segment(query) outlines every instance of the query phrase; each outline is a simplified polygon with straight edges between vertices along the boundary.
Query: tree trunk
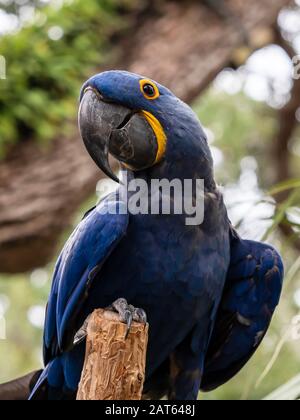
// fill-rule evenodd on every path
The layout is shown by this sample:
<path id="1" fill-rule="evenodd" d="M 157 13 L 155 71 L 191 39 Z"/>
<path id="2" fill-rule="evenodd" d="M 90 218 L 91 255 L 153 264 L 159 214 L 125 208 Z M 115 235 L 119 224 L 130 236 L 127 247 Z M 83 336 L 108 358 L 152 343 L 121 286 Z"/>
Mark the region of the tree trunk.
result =
<path id="1" fill-rule="evenodd" d="M 147 75 L 170 87 L 183 100 L 190 102 L 199 95 L 202 91 L 229 62 L 237 56 L 239 65 L 253 49 L 259 48 L 266 42 L 271 42 L 269 30 L 276 21 L 279 10 L 291 2 L 287 0 L 254 0 L 250 2 L 239 0 L 230 0 L 226 1 L 249 33 L 251 48 L 246 48 L 247 52 L 238 49 L 243 43 L 240 30 L 237 26 L 221 20 L 220 17 L 198 0 L 156 2 L 158 6 L 149 9 L 149 13 L 144 15 L 142 20 L 133 20 L 132 27 L 127 36 L 118 42 L 119 51 L 124 51 L 110 66 Z M 80 204 L 92 194 L 98 179 L 102 176 L 83 149 L 77 134 L 69 139 L 57 137 L 46 151 L 31 142 L 20 143 L 1 166 L 0 171 L 0 271 L 13 273 L 26 271 L 46 264 L 56 252 L 59 236 L 69 225 L 73 215 Z"/>
<path id="2" fill-rule="evenodd" d="M 118 314 L 100 309 L 95 311 L 88 322 L 86 352 L 85 361 L 77 397 L 77 400 L 140 400 L 142 396 L 143 387 L 145 376 L 146 355 L 148 338 L 148 325 L 133 322 L 128 336 L 126 338 L 127 328 L 126 324 L 122 323 Z"/>

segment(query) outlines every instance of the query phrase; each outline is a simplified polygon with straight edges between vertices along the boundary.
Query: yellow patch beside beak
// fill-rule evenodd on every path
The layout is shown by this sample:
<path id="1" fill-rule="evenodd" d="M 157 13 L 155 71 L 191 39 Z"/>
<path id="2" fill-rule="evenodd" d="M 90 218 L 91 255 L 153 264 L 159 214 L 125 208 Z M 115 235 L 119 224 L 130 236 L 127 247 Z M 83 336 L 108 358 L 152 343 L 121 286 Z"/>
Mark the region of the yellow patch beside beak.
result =
<path id="1" fill-rule="evenodd" d="M 157 155 L 155 160 L 155 164 L 160 162 L 164 155 L 166 150 L 167 141 L 167 137 L 161 124 L 157 118 L 154 115 L 147 111 L 141 111 L 141 113 L 147 120 L 154 132 L 156 136 L 158 147 Z"/>

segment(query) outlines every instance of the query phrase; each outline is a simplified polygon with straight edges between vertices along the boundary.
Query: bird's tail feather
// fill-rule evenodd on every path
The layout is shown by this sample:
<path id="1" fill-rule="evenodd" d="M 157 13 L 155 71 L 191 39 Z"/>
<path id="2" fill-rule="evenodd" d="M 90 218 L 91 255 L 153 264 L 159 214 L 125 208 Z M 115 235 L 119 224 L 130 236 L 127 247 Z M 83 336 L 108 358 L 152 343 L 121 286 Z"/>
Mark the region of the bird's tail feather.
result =
<path id="1" fill-rule="evenodd" d="M 65 378 L 63 367 L 63 361 L 62 357 L 58 357 L 50 361 L 40 375 L 33 388 L 29 396 L 28 400 L 76 400 L 77 389 L 71 390 L 68 387 Z"/>
<path id="2" fill-rule="evenodd" d="M 31 392 L 28 397 L 28 400 L 47 400 L 48 398 L 48 377 L 49 371 L 52 365 L 52 362 L 50 362 L 41 373 L 33 388 L 32 387 Z"/>

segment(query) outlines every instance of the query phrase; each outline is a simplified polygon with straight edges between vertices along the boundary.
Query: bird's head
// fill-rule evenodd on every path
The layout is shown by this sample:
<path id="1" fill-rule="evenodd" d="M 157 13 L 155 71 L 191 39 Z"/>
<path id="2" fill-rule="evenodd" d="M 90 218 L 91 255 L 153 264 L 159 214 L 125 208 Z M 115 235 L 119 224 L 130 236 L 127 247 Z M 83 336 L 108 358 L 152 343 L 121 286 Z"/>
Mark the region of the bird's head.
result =
<path id="1" fill-rule="evenodd" d="M 157 176 L 168 177 L 189 177 L 193 175 L 206 178 L 212 176 L 212 159 L 203 130 L 197 117 L 191 109 L 174 95 L 171 91 L 150 79 L 132 73 L 121 71 L 109 71 L 98 74 L 87 81 L 83 86 L 80 99 L 79 124 L 82 138 L 89 153 L 100 169 L 104 171 L 108 176 L 117 181 L 118 179 L 109 167 L 109 153 L 128 169 L 134 171 L 153 170 Z"/>

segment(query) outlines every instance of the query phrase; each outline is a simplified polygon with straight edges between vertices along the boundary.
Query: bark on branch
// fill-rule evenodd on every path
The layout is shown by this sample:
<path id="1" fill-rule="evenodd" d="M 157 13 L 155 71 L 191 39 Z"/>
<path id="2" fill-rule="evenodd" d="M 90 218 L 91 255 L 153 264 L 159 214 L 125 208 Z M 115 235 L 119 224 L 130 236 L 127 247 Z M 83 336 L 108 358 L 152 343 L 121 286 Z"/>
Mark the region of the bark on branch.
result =
<path id="1" fill-rule="evenodd" d="M 95 311 L 92 315 L 88 323 L 88 330 L 85 361 L 77 397 L 77 400 L 141 400 L 145 375 L 146 354 L 148 339 L 148 325 L 141 324 L 134 322 L 126 339 L 127 326 L 120 321 L 120 316 L 112 312 L 100 309 Z"/>
<path id="2" fill-rule="evenodd" d="M 20 143 L 0 168 L 0 272 L 23 272 L 46 264 L 54 255 L 59 237 L 69 224 L 75 211 L 81 203 L 91 195 L 101 174 L 88 157 L 77 135 L 69 138 L 59 138 L 52 140 L 49 150 L 42 150 L 30 141 Z M 131 30 L 118 43 L 116 47 L 123 51 L 113 63 L 108 63 L 108 67 L 123 68 L 149 76 L 169 86 L 179 97 L 189 102 L 198 96 L 201 92 L 231 60 L 236 50 L 242 43 L 240 29 L 223 21 L 198 0 L 174 1 L 159 2 L 155 12 L 151 9 L 142 19 L 133 19 Z M 291 0 L 255 0 L 248 2 L 241 0 L 227 0 L 229 5 L 254 40 L 253 48 L 261 46 L 261 34 L 269 30 L 276 21 L 279 10 Z"/>

